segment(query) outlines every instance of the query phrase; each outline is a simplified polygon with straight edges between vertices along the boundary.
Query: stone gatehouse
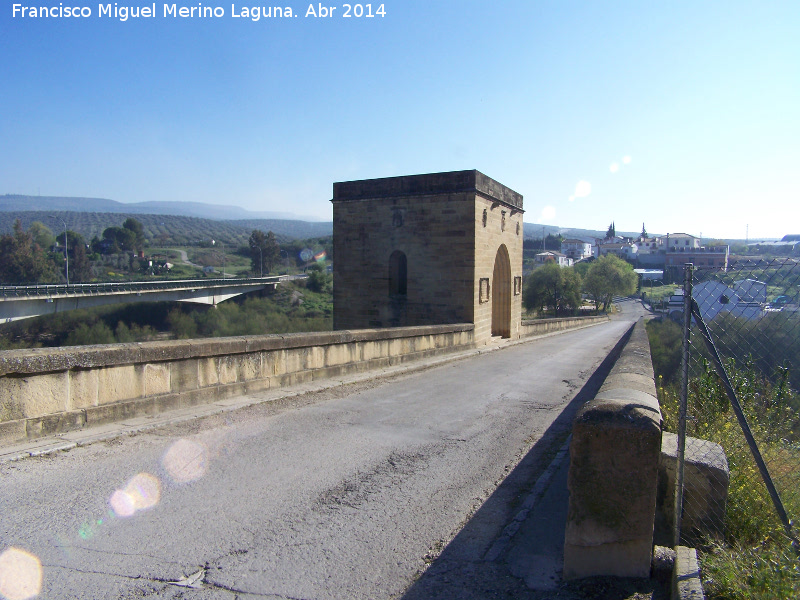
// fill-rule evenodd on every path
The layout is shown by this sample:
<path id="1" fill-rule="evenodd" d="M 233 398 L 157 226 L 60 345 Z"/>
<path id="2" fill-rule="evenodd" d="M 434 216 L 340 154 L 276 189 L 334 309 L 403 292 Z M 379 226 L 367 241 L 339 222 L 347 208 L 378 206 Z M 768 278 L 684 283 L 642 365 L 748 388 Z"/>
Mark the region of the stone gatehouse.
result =
<path id="1" fill-rule="evenodd" d="M 334 329 L 351 329 L 456 323 L 474 323 L 474 340 L 479 344 L 495 336 L 515 338 L 520 336 L 522 277 L 523 196 L 475 170 L 461 171 L 333 183 L 334 292 Z"/>

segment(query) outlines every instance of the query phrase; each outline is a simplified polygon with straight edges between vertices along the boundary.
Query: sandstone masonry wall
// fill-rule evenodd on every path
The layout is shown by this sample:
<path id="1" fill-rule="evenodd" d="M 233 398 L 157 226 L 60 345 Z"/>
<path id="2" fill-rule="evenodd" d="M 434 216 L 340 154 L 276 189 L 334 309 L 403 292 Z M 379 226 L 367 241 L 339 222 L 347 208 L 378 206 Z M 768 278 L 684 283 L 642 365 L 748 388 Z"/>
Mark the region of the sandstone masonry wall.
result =
<path id="1" fill-rule="evenodd" d="M 334 236 L 334 329 L 389 327 L 464 322 L 475 324 L 475 343 L 487 342 L 492 335 L 494 314 L 496 336 L 520 338 L 522 263 L 522 196 L 475 170 L 335 183 L 333 196 Z M 394 293 L 392 256 L 400 253 L 405 257 L 407 287 L 402 294 Z M 498 259 L 502 269 L 494 269 Z M 497 314 L 502 303 L 502 316 Z"/>
<path id="2" fill-rule="evenodd" d="M 0 352 L 0 444 L 173 409 L 312 380 L 384 367 L 408 361 L 473 347 L 473 327 L 470 323 L 421 327 L 255 336 L 6 351 Z"/>

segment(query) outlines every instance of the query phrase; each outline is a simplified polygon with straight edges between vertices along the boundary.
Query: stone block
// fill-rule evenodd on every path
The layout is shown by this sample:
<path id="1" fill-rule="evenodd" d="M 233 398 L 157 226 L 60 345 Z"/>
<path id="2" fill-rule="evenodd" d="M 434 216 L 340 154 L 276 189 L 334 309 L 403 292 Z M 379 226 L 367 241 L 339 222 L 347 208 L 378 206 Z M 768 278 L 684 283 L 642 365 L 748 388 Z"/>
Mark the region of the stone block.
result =
<path id="1" fill-rule="evenodd" d="M 69 392 L 69 408 L 74 409 L 86 408 L 99 405 L 100 389 L 97 369 L 74 369 L 69 372 L 70 381 Z"/>
<path id="2" fill-rule="evenodd" d="M 251 381 L 261 378 L 262 369 L 261 354 L 260 352 L 238 355 L 239 381 Z"/>
<path id="3" fill-rule="evenodd" d="M 636 390 L 650 395 L 656 397 L 656 390 L 653 377 L 637 373 L 621 372 L 616 372 L 609 375 L 604 383 L 604 387 L 607 385 L 612 388 Z"/>
<path id="4" fill-rule="evenodd" d="M 158 399 L 154 397 L 148 397 L 102 405 L 85 409 L 86 419 L 87 425 L 91 425 L 116 422 L 140 416 L 156 414 L 157 410 L 157 405 Z"/>
<path id="5" fill-rule="evenodd" d="M 7 376 L 0 379 L 0 405 L 4 413 L 5 420 L 10 420 L 27 417 L 37 417 L 67 410 L 69 399 L 68 393 L 69 385 L 69 380 L 67 371 L 52 373 L 44 373 L 20 377 L 14 376 Z"/>
<path id="6" fill-rule="evenodd" d="M 0 422 L 0 445 L 12 444 L 23 440 L 27 438 L 26 419 L 18 419 L 16 420 L 12 420 Z"/>
<path id="7" fill-rule="evenodd" d="M 563 578 L 568 579 L 584 578 L 592 576 L 612 574 L 617 577 L 646 578 L 650 573 L 650 557 L 652 553 L 652 538 L 609 543 L 592 546 L 565 543 L 564 550 L 564 567 Z M 641 564 L 644 556 L 648 561 L 646 565 Z"/>
<path id="8" fill-rule="evenodd" d="M 170 373 L 170 391 L 175 392 L 184 392 L 198 389 L 200 386 L 199 365 L 200 359 L 194 358 L 178 360 L 169 363 Z"/>
<path id="9" fill-rule="evenodd" d="M 171 391 L 170 368 L 169 363 L 157 363 L 153 364 L 144 364 L 144 396 L 151 396 L 169 393 Z"/>
<path id="10" fill-rule="evenodd" d="M 204 388 L 218 385 L 220 382 L 219 371 L 216 357 L 198 358 L 198 383 L 200 388 Z"/>
<path id="11" fill-rule="evenodd" d="M 288 374 L 296 373 L 305 370 L 307 361 L 307 348 L 294 348 L 286 351 L 286 365 L 285 372 Z"/>
<path id="12" fill-rule="evenodd" d="M 710 538 L 721 538 L 724 533 L 724 522 L 730 474 L 728 462 L 724 450 L 720 445 L 710 441 L 687 437 L 685 447 L 683 512 L 681 521 L 682 539 L 688 543 L 699 544 Z M 671 530 L 674 526 L 675 489 L 677 475 L 677 434 L 664 432 L 663 436 L 659 470 L 659 509 L 666 518 Z"/>
<path id="13" fill-rule="evenodd" d="M 331 367 L 352 363 L 359 361 L 359 354 L 357 344 L 351 343 L 324 346 L 325 353 L 324 366 Z"/>
<path id="14" fill-rule="evenodd" d="M 235 355 L 225 355 L 216 358 L 218 374 L 219 374 L 219 384 L 225 385 L 228 384 L 235 383 L 240 380 L 239 356 Z"/>
<path id="15" fill-rule="evenodd" d="M 392 357 L 398 356 L 403 354 L 403 345 L 402 340 L 394 339 L 389 341 L 388 345 L 388 349 L 387 356 Z"/>
<path id="16" fill-rule="evenodd" d="M 285 374 L 287 371 L 286 359 L 287 351 L 283 349 L 279 350 L 274 350 L 264 353 L 262 364 L 262 377 L 272 377 Z"/>
<path id="17" fill-rule="evenodd" d="M 671 596 L 673 600 L 704 600 L 704 595 L 702 585 L 700 569 L 695 549 L 683 546 L 676 546 L 676 553 L 675 566 L 673 571 L 672 588 L 672 594 Z"/>
<path id="18" fill-rule="evenodd" d="M 305 359 L 304 369 L 308 370 L 312 370 L 325 367 L 325 351 L 323 347 L 317 346 L 314 346 L 307 348 Z"/>
<path id="19" fill-rule="evenodd" d="M 98 396 L 98 406 L 143 397 L 144 388 L 143 365 L 126 365 L 122 366 L 106 367 L 97 369 L 97 375 L 99 391 Z"/>
<path id="20" fill-rule="evenodd" d="M 85 410 L 74 410 L 28 419 L 26 423 L 27 437 L 32 438 L 72 431 L 83 428 L 86 424 L 87 419 Z"/>

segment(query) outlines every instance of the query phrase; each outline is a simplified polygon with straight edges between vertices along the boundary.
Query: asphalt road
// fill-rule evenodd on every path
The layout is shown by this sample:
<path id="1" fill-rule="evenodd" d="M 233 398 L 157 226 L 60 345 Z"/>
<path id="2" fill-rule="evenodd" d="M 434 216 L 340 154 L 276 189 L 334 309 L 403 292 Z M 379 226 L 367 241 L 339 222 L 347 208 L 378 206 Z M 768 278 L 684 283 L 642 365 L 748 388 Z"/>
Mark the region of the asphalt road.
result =
<path id="1" fill-rule="evenodd" d="M 543 470 L 550 458 L 548 444 L 538 444 L 577 393 L 639 313 L 629 308 L 621 318 L 602 325 L 544 338 L 423 371 L 269 403 L 40 458 L 0 465 L 0 571 L 0 594 L 29 589 L 41 578 L 41 598 L 399 598 L 527 453 L 534 447 L 542 456 L 530 463 Z M 495 502 L 491 511 L 482 510 L 479 538 L 491 541 L 515 513 L 513 489 L 507 502 Z"/>

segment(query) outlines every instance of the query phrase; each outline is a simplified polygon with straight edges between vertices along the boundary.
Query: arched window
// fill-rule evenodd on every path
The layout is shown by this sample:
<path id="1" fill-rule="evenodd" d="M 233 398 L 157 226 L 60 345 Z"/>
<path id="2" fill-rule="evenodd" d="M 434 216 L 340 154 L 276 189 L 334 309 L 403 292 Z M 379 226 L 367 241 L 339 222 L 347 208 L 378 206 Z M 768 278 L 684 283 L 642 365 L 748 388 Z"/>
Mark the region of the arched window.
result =
<path id="1" fill-rule="evenodd" d="M 396 251 L 391 254 L 389 264 L 389 295 L 407 295 L 407 259 L 405 254 L 400 251 Z"/>

